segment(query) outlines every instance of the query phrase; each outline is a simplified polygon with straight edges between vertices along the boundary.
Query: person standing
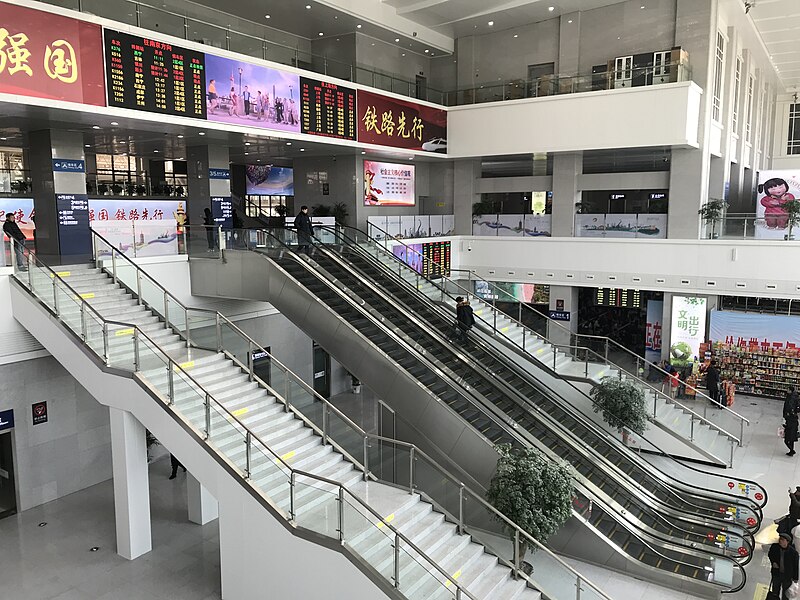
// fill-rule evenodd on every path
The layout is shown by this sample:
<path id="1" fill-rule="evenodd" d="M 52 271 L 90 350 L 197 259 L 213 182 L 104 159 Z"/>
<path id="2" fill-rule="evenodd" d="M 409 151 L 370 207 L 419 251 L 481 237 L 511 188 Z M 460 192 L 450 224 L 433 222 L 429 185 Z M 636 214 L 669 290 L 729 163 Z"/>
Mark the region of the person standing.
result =
<path id="1" fill-rule="evenodd" d="M 782 600 L 788 600 L 786 592 L 793 582 L 798 582 L 798 553 L 791 544 L 791 535 L 787 533 L 781 533 L 778 542 L 771 545 L 768 554 L 771 570 L 770 593 Z"/>
<path id="2" fill-rule="evenodd" d="M 308 206 L 303 205 L 294 222 L 298 237 L 298 251 L 310 256 L 309 249 L 313 233 L 313 226 L 311 218 L 308 214 Z"/>
<path id="3" fill-rule="evenodd" d="M 204 210 L 204 218 L 203 223 L 205 227 L 208 247 L 208 251 L 214 251 L 217 246 L 217 231 L 210 208 L 206 207 Z"/>
<path id="4" fill-rule="evenodd" d="M 8 237 L 11 245 L 15 254 L 17 268 L 22 271 L 27 270 L 24 254 L 24 245 L 26 238 L 25 234 L 21 230 L 15 220 L 15 214 L 12 210 L 6 213 L 6 220 L 3 226 L 3 231 Z"/>
<path id="5" fill-rule="evenodd" d="M 718 408 L 721 408 L 719 387 L 720 379 L 720 372 L 716 360 L 712 360 L 706 372 L 706 383 L 712 403 Z"/>
<path id="6" fill-rule="evenodd" d="M 179 467 L 183 470 L 184 474 L 187 470 L 174 455 L 170 454 L 171 468 L 172 469 L 171 474 L 169 478 L 171 480 L 175 479 L 177 475 L 177 471 Z"/>
<path id="7" fill-rule="evenodd" d="M 459 296 L 456 300 L 457 304 L 456 309 L 457 332 L 462 343 L 467 341 L 467 333 L 473 326 L 475 322 L 473 310 L 469 304 L 469 300 Z"/>
<path id="8" fill-rule="evenodd" d="M 785 421 L 784 430 L 784 443 L 790 451 L 785 454 L 788 456 L 795 456 L 794 444 L 797 440 L 798 434 L 798 410 L 800 410 L 800 406 L 798 406 L 798 398 L 796 390 L 792 389 L 788 394 L 784 402 L 783 411 L 783 417 Z"/>

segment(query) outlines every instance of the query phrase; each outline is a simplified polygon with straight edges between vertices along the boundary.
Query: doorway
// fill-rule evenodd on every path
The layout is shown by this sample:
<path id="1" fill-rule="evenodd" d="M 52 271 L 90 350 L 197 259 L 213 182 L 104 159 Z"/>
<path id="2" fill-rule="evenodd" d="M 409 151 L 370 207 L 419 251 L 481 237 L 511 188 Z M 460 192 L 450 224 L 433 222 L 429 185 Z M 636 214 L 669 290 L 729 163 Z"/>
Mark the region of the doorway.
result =
<path id="1" fill-rule="evenodd" d="M 16 514 L 17 510 L 16 489 L 15 485 L 14 464 L 12 436 L 10 430 L 4 433 L 0 432 L 0 519 Z"/>
<path id="2" fill-rule="evenodd" d="M 416 77 L 416 99 L 427 100 L 427 78 L 418 74 Z"/>
<path id="3" fill-rule="evenodd" d="M 319 345 L 313 341 L 313 387 L 316 392 L 327 399 L 330 397 L 330 385 L 331 363 L 330 355 Z"/>

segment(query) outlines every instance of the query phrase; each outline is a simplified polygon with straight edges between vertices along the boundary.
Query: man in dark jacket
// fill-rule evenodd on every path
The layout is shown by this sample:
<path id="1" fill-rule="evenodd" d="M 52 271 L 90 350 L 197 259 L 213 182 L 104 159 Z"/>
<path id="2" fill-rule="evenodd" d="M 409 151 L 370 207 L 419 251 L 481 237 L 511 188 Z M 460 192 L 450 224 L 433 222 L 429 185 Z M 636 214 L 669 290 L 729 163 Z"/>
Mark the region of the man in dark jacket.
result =
<path id="1" fill-rule="evenodd" d="M 791 543 L 791 535 L 787 533 L 781 533 L 778 542 L 771 545 L 768 553 L 771 569 L 771 576 L 770 589 L 771 593 L 782 600 L 787 600 L 786 590 L 793 584 L 791 583 L 798 581 L 799 573 L 798 559 L 799 559 L 798 553 Z"/>
<path id="2" fill-rule="evenodd" d="M 7 235 L 14 250 L 18 269 L 23 270 L 27 270 L 27 264 L 24 255 L 24 244 L 26 237 L 15 221 L 15 212 L 8 212 L 6 215 L 6 220 L 3 226 L 3 232 Z"/>
<path id="3" fill-rule="evenodd" d="M 296 229 L 298 237 L 298 251 L 309 255 L 309 248 L 311 243 L 311 239 L 313 235 L 313 229 L 311 217 L 308 214 L 308 207 L 303 205 L 295 219 L 294 225 Z"/>
<path id="4" fill-rule="evenodd" d="M 706 382 L 710 397 L 717 408 L 721 407 L 719 395 L 719 389 L 720 373 L 716 361 L 713 359 L 706 372 Z"/>
<path id="5" fill-rule="evenodd" d="M 800 408 L 796 391 L 793 388 L 787 395 L 783 408 L 783 417 L 785 421 L 784 430 L 784 442 L 788 449 L 787 456 L 795 456 L 794 444 L 797 440 L 798 434 L 798 411 Z"/>
<path id="6" fill-rule="evenodd" d="M 457 332 L 461 341 L 464 342 L 467 340 L 467 332 L 471 329 L 475 322 L 473 311 L 469 304 L 469 300 L 459 296 L 456 300 L 457 304 L 456 309 Z"/>

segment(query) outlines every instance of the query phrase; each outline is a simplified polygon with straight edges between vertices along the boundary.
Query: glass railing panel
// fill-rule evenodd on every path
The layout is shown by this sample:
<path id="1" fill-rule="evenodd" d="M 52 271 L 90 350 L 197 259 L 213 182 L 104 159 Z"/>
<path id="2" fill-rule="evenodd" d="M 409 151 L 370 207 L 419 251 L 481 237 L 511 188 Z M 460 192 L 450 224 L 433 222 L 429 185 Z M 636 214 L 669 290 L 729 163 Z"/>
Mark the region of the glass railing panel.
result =
<path id="1" fill-rule="evenodd" d="M 445 600 L 455 599 L 457 594 L 457 584 L 454 584 L 436 569 L 428 559 L 418 553 L 410 544 L 398 537 L 395 542 L 399 547 L 397 559 L 400 563 L 399 574 L 399 591 L 407 597 L 438 598 Z M 450 575 L 457 580 L 463 573 L 457 572 Z"/>
<path id="2" fill-rule="evenodd" d="M 286 399 L 290 405 L 301 413 L 312 423 L 322 430 L 323 426 L 323 402 L 315 397 L 312 391 L 302 382 L 294 378 L 290 378 L 288 382 L 288 391 L 289 395 Z"/>
<path id="3" fill-rule="evenodd" d="M 85 335 L 85 342 L 97 356 L 103 358 L 106 346 L 103 319 L 85 305 L 84 310 L 83 324 Z M 128 370 L 132 370 L 132 363 L 131 366 L 122 366 L 118 367 Z"/>
<path id="4" fill-rule="evenodd" d="M 327 411 L 327 432 L 330 439 L 356 462 L 360 464 L 363 462 L 363 434 L 344 415 L 339 413 L 329 405 L 324 405 L 323 410 Z"/>
<path id="5" fill-rule="evenodd" d="M 217 352 L 217 333 L 215 313 L 208 311 L 195 310 L 188 308 L 188 328 L 190 332 L 191 345 L 196 348 Z"/>
<path id="6" fill-rule="evenodd" d="M 127 287 L 132 294 L 136 295 L 137 285 L 136 281 L 139 274 L 135 264 L 128 262 L 121 254 L 116 254 L 114 260 L 116 264 L 115 270 L 111 259 L 104 261 L 107 272 L 113 277 L 114 272 L 116 271 L 117 280 L 119 285 Z"/>
<path id="7" fill-rule="evenodd" d="M 392 583 L 394 575 L 394 535 L 384 522 L 371 513 L 347 493 L 345 493 L 344 507 L 343 530 L 344 545 L 372 567 L 377 573 L 387 581 Z"/>
<path id="8" fill-rule="evenodd" d="M 153 312 L 163 318 L 165 311 L 165 297 L 164 290 L 155 282 L 139 273 L 139 282 L 142 304 L 148 307 Z M 135 286 L 133 290 L 134 295 L 138 292 Z"/>
<path id="9" fill-rule="evenodd" d="M 193 225 L 186 230 L 187 252 L 190 258 L 216 259 L 220 258 L 219 249 L 219 231 L 218 227 Z"/>
<path id="10" fill-rule="evenodd" d="M 59 317 L 64 324 L 71 330 L 79 335 L 81 334 L 81 306 L 82 302 L 78 295 L 67 287 L 66 283 L 59 279 L 55 279 L 55 293 Z"/>
<path id="11" fill-rule="evenodd" d="M 247 436 L 243 426 L 231 415 L 212 399 L 210 409 L 210 423 L 209 440 L 229 461 L 233 463 L 240 472 L 245 474 L 247 465 L 246 441 Z"/>
<path id="12" fill-rule="evenodd" d="M 251 438 L 251 471 L 250 480 L 252 484 L 279 505 L 282 510 L 289 512 L 289 494 L 291 471 L 278 459 L 258 440 Z"/>
<path id="13" fill-rule="evenodd" d="M 232 324 L 223 319 L 220 324 L 220 338 L 223 350 L 233 356 L 246 368 L 249 364 L 248 359 L 248 355 L 250 351 L 250 346 L 249 342 Z"/>
<path id="14" fill-rule="evenodd" d="M 328 537 L 338 539 L 339 521 L 340 516 L 338 487 L 303 475 L 296 475 L 294 489 L 294 513 L 297 526 L 310 530 Z"/>
<path id="15" fill-rule="evenodd" d="M 451 516 L 454 520 L 458 520 L 460 507 L 464 507 L 465 494 L 460 491 L 460 486 L 456 481 L 418 452 L 414 452 L 413 461 L 413 475 L 412 480 L 415 491 L 430 499 L 439 509 Z"/>
<path id="16" fill-rule="evenodd" d="M 140 4 L 139 3 L 139 20 L 137 25 L 145 29 L 154 30 L 160 33 L 174 36 L 182 39 L 186 39 L 185 35 L 184 20 L 181 16 Z"/>
<path id="17" fill-rule="evenodd" d="M 411 454 L 409 445 L 398 443 L 392 440 L 369 437 L 368 442 L 368 465 L 371 475 L 380 481 L 410 491 L 411 479 Z"/>
<path id="18" fill-rule="evenodd" d="M 186 22 L 186 38 L 193 41 L 217 48 L 226 49 L 226 31 L 219 27 L 187 17 Z M 261 53 L 256 54 L 252 54 L 248 52 L 241 53 L 261 58 Z"/>
<path id="19" fill-rule="evenodd" d="M 265 53 L 263 40 L 232 30 L 228 32 L 230 48 L 231 51 L 257 58 L 264 58 Z M 221 31 L 217 35 L 220 39 L 218 47 L 225 48 L 225 32 Z"/>
<path id="20" fill-rule="evenodd" d="M 133 342 L 136 335 L 136 330 L 134 326 L 127 326 L 123 324 L 113 324 L 109 323 L 107 326 L 108 344 L 108 364 L 113 367 L 131 371 L 135 370 L 135 361 L 136 345 L 139 345 L 139 350 L 141 350 L 141 344 Z M 89 336 L 88 331 L 90 321 L 87 317 L 87 340 Z M 102 335 L 102 327 L 99 335 Z M 102 349 L 100 354 L 102 357 Z"/>
<path id="21" fill-rule="evenodd" d="M 180 304 L 177 300 L 169 296 L 165 296 L 165 301 L 167 309 L 168 321 L 167 325 L 180 335 L 185 338 L 187 333 L 187 309 Z"/>
<path id="22" fill-rule="evenodd" d="M 533 568 L 528 576 L 544 596 L 561 600 L 577 599 L 577 577 L 551 554 L 538 549 L 534 546 L 527 545 L 525 553 L 522 557 L 524 572 L 528 570 L 528 564 Z M 580 596 L 581 600 L 587 597 L 585 594 L 592 589 L 584 582 Z M 599 595 L 589 596 L 599 600 L 604 597 Z M 507 545 L 513 548 L 513 543 L 508 539 Z"/>

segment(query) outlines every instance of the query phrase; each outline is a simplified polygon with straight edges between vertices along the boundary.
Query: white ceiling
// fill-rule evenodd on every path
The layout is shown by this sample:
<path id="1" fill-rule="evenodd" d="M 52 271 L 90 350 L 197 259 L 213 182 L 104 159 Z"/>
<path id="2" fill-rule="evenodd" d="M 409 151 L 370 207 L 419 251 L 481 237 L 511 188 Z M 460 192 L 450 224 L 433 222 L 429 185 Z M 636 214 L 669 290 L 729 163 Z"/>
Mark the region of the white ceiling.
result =
<path id="1" fill-rule="evenodd" d="M 749 12 L 777 69 L 783 84 L 788 91 L 800 91 L 800 42 L 798 38 L 800 31 L 800 0 L 750 0 L 754 5 Z"/>

